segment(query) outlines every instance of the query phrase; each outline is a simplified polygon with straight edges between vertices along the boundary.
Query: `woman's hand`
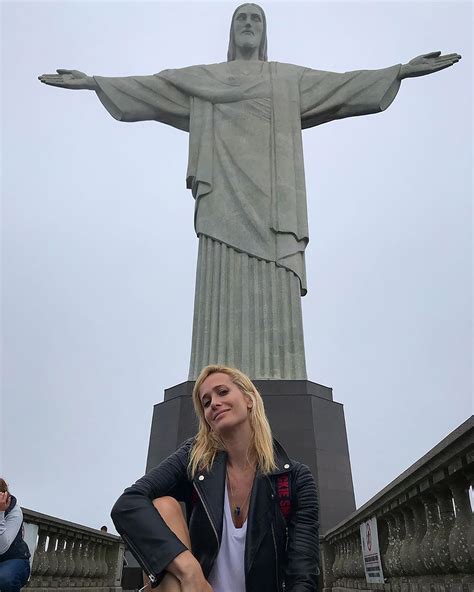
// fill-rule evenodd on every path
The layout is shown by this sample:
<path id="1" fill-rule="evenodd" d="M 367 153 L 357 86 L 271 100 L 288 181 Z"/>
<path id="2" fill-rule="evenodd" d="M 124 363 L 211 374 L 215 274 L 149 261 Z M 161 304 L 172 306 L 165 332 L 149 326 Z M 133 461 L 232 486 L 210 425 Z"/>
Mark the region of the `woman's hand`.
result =
<path id="1" fill-rule="evenodd" d="M 181 592 L 213 592 L 212 588 L 205 578 L 199 563 L 189 550 L 180 554 L 167 566 L 167 570 L 175 576 L 179 581 L 181 585 Z"/>
<path id="2" fill-rule="evenodd" d="M 4 512 L 9 506 L 10 505 L 11 497 L 8 492 L 1 492 L 0 495 L 0 512 Z"/>
<path id="3" fill-rule="evenodd" d="M 78 70 L 56 69 L 57 74 L 44 74 L 38 77 L 40 81 L 48 85 L 69 89 L 80 89 L 95 90 L 97 87 L 94 78 Z"/>
<path id="4" fill-rule="evenodd" d="M 207 581 L 204 577 L 201 569 L 201 574 L 196 574 L 196 577 L 191 576 L 184 579 L 180 581 L 181 587 L 181 592 L 213 592 L 211 585 Z"/>

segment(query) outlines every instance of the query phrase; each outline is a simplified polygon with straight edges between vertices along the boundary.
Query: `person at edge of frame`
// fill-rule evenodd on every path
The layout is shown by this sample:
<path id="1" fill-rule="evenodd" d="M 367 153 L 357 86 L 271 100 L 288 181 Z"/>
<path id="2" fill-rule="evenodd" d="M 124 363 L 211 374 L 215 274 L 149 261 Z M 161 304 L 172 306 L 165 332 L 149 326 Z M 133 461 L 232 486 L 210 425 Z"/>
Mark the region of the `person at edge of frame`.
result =
<path id="1" fill-rule="evenodd" d="M 23 538 L 23 514 L 15 496 L 10 494 L 6 481 L 0 477 L 0 592 L 19 592 L 22 587 L 27 583 L 30 573 L 30 562 L 29 564 L 30 553 L 27 545 Z"/>
<path id="2" fill-rule="evenodd" d="M 186 441 L 180 448 L 125 491 L 114 505 L 111 515 L 116 528 L 148 576 L 152 586 L 158 586 L 159 592 L 260 592 L 265 591 L 316 592 L 319 572 L 318 505 L 316 486 L 308 467 L 289 458 L 280 444 L 273 439 L 261 396 L 249 378 L 239 370 L 219 365 L 210 365 L 202 370 L 195 384 L 192 397 L 199 424 L 197 435 Z M 283 477 L 289 485 L 289 516 L 283 516 L 278 480 Z M 178 502 L 185 502 L 187 521 Z"/>

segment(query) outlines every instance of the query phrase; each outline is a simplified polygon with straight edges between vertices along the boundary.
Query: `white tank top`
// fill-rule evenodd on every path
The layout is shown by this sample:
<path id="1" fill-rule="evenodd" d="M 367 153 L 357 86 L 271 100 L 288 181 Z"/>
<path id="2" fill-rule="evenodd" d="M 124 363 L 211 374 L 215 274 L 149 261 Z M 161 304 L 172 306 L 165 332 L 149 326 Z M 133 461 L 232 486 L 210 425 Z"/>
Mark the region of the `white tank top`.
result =
<path id="1" fill-rule="evenodd" d="M 245 543 L 247 527 L 247 519 L 241 528 L 236 528 L 232 519 L 227 484 L 226 482 L 224 505 L 222 539 L 218 554 L 210 574 L 208 580 L 214 592 L 245 592 L 245 580 L 244 559 Z"/>

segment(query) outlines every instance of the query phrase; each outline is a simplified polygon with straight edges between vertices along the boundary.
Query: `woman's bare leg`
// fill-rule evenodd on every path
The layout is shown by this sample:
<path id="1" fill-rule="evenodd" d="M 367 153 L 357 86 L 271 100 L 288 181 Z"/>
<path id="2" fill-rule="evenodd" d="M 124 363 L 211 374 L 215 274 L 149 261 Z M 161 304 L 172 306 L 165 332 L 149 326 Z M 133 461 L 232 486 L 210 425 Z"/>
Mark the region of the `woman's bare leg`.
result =
<path id="1" fill-rule="evenodd" d="M 187 548 L 191 551 L 191 546 L 189 533 L 186 521 L 179 503 L 173 498 L 169 496 L 153 499 L 153 504 L 167 525 L 172 531 Z M 158 587 L 156 588 L 157 592 L 181 592 L 181 586 L 179 581 L 172 573 L 167 573 Z"/>

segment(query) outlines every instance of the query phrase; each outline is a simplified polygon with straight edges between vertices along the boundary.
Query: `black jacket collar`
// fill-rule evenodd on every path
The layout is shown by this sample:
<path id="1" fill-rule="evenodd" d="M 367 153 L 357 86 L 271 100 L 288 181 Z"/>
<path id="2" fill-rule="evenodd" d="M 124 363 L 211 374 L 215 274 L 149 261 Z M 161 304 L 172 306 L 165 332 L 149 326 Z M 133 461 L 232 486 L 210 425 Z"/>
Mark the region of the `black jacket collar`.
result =
<path id="1" fill-rule="evenodd" d="M 277 468 L 267 476 L 258 472 L 255 479 L 249 504 L 249 513 L 246 540 L 245 561 L 246 573 L 248 573 L 256 553 L 262 541 L 270 526 L 274 509 L 276 493 L 270 476 L 286 473 L 292 470 L 293 464 L 286 452 L 279 442 L 274 439 L 274 451 Z M 201 495 L 207 511 L 218 535 L 219 543 L 222 539 L 223 517 L 227 455 L 226 451 L 219 451 L 216 456 L 211 471 L 198 471 L 193 480 L 194 485 Z"/>
<path id="2" fill-rule="evenodd" d="M 293 468 L 293 463 L 280 443 L 275 439 L 273 440 L 274 448 L 275 460 L 277 467 L 271 474 L 276 475 L 284 473 L 289 471 Z"/>

